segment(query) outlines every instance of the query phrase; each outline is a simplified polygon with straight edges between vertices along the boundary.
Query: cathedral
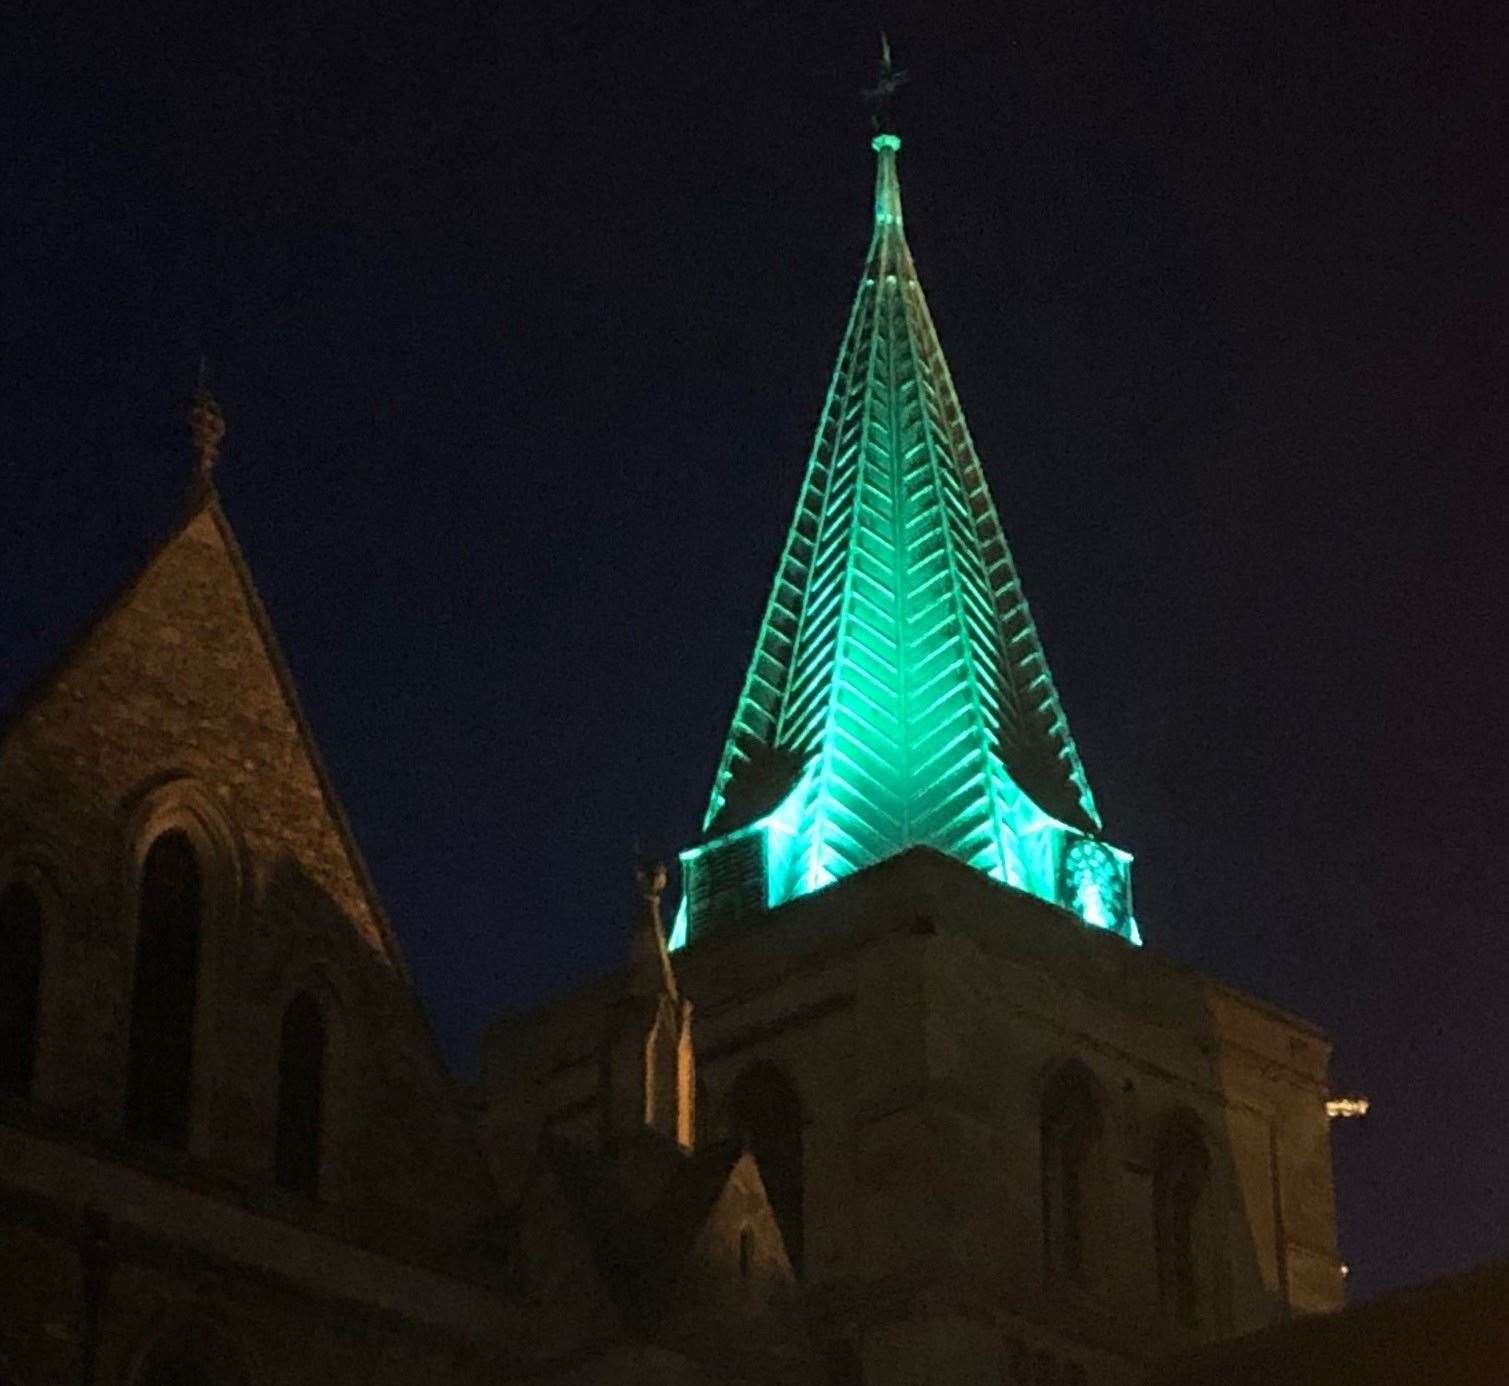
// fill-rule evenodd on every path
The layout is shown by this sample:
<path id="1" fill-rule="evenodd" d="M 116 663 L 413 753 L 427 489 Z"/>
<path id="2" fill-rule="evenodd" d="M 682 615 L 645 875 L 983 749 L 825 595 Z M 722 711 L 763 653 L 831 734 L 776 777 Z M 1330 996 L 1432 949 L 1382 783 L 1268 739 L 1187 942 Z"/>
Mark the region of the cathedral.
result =
<path id="1" fill-rule="evenodd" d="M 1307 1324 L 1346 1324 L 1331 1172 L 1327 1040 L 1312 1024 L 1162 957 L 1135 919 L 1131 858 L 1104 829 L 923 295 L 904 230 L 896 134 L 876 134 L 873 235 L 767 605 L 697 838 L 680 852 L 678 892 L 654 862 L 625 882 L 623 967 L 575 994 L 490 1028 L 475 1089 L 448 1075 L 212 478 L 223 422 L 205 394 L 192 415 L 199 464 L 181 522 L 0 725 L 0 1382 L 5 1386 L 190 1386 L 736 1382 L 858 1386 L 1121 1386 L 1180 1370 L 1179 1381 L 1244 1379 L 1221 1354 L 1240 1339 L 1253 1380 L 1343 1380 L 1275 1368 Z"/>

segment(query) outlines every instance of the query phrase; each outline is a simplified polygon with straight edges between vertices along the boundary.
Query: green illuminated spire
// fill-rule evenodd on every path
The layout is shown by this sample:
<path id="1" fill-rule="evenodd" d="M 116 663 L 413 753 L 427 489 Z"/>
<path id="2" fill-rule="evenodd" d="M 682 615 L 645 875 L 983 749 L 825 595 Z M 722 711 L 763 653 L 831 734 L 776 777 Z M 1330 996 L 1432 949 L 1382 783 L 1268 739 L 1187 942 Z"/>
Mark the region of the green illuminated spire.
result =
<path id="1" fill-rule="evenodd" d="M 922 293 L 904 232 L 896 164 L 900 138 L 880 132 L 872 142 L 878 158 L 873 237 L 784 552 L 711 795 L 701 842 L 683 854 L 687 888 L 672 946 L 679 946 L 729 919 L 783 903 L 920 843 L 936 848 L 997 879 L 1073 910 L 1091 923 L 1137 940 L 1130 904 L 1128 855 L 1102 840 L 1098 816 Z"/>

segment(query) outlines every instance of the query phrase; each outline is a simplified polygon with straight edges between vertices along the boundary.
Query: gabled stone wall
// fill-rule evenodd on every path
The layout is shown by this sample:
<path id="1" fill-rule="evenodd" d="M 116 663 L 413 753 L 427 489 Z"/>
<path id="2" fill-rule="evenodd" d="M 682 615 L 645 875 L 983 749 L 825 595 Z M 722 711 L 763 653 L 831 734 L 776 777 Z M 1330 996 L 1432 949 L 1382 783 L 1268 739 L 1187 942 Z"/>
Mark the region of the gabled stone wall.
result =
<path id="1" fill-rule="evenodd" d="M 0 731 L 0 882 L 24 878 L 43 901 L 43 952 L 36 1066 L 29 1096 L 0 1101 L 0 1244 L 0 1321 L 9 1337 L 0 1347 L 22 1381 L 76 1379 L 83 1338 L 85 1220 L 99 1214 L 112 1229 L 110 1281 L 99 1328 L 102 1380 L 128 1380 L 131 1353 L 175 1315 L 211 1314 L 249 1354 L 247 1376 L 315 1382 L 357 1373 L 378 1381 L 432 1376 L 436 1342 L 448 1357 L 499 1331 L 497 1306 L 462 1282 L 474 1270 L 467 1235 L 496 1207 L 492 1181 L 431 1037 L 307 728 L 254 589 L 215 499 L 208 497 Z M 175 1150 L 127 1138 L 122 1129 L 141 863 L 153 839 L 169 829 L 188 835 L 204 881 L 188 1147 Z M 273 1183 L 280 1024 L 288 1001 L 305 989 L 317 998 L 328 1028 L 317 1197 L 289 1194 Z"/>

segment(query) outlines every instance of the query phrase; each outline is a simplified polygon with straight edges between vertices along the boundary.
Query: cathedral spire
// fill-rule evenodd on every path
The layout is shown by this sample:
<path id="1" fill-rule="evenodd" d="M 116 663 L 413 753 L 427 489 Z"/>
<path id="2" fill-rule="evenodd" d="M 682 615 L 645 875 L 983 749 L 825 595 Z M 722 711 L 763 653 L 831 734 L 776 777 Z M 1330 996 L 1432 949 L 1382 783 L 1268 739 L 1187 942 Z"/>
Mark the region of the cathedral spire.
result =
<path id="1" fill-rule="evenodd" d="M 919 282 L 904 232 L 897 160 L 902 141 L 881 120 L 897 81 L 886 51 L 879 91 L 887 98 L 877 113 L 875 218 L 870 247 L 755 650 L 717 773 L 700 843 L 683 853 L 685 891 L 673 948 L 739 916 L 755 915 L 916 845 L 927 845 L 1135 941 L 1127 854 L 1107 843 Z"/>

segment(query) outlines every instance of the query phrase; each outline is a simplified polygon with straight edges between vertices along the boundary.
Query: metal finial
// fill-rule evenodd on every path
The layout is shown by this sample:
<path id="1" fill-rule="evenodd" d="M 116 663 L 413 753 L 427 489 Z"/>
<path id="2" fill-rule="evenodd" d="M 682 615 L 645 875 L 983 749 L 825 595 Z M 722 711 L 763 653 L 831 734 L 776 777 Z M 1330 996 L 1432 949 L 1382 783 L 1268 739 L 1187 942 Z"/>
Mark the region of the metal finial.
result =
<path id="1" fill-rule="evenodd" d="M 208 480 L 219 457 L 221 443 L 225 433 L 225 422 L 217 402 L 203 383 L 203 364 L 201 364 L 201 383 L 196 391 L 190 411 L 190 430 L 197 457 L 198 474 L 201 480 Z"/>
<path id="2" fill-rule="evenodd" d="M 863 93 L 866 104 L 870 109 L 873 128 L 877 134 L 894 133 L 891 129 L 892 119 L 891 107 L 895 94 L 899 88 L 909 80 L 909 72 L 894 69 L 888 37 L 883 30 L 881 34 L 881 60 L 877 84 Z"/>

